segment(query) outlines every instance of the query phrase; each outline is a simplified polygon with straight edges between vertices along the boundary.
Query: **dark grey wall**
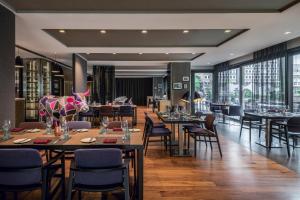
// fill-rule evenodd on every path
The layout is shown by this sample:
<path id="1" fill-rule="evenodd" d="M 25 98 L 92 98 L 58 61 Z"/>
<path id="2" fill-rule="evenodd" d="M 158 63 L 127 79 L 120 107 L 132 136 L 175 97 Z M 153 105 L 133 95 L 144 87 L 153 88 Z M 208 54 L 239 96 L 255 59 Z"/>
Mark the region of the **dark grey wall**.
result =
<path id="1" fill-rule="evenodd" d="M 0 83 L 1 87 L 0 88 L 0 124 L 2 124 L 4 119 L 10 119 L 12 123 L 13 127 L 15 123 L 15 82 L 14 84 L 15 78 L 15 65 L 14 67 L 15 59 L 15 18 L 14 14 L 2 6 L 0 4 L 0 64 Z"/>
<path id="2" fill-rule="evenodd" d="M 168 66 L 168 70 L 170 70 L 171 88 L 171 94 L 170 98 L 172 106 L 173 105 L 177 105 L 175 104 L 182 103 L 180 100 L 184 94 L 188 91 L 190 91 L 190 87 L 191 77 L 190 78 L 191 72 L 191 67 L 190 62 L 177 62 L 175 63 L 169 63 Z M 182 89 L 178 90 L 173 88 L 173 84 L 175 83 L 182 83 Z M 189 81 L 183 81 L 183 77 L 189 77 Z M 187 86 L 187 88 L 184 88 L 184 84 L 188 85 Z"/>
<path id="3" fill-rule="evenodd" d="M 164 86 L 163 77 L 153 77 L 153 95 L 154 97 L 158 97 L 162 98 L 164 94 Z"/>
<path id="4" fill-rule="evenodd" d="M 87 61 L 80 56 L 76 54 L 73 54 L 73 61 L 72 65 L 73 69 L 73 88 L 75 92 L 82 92 L 86 91 L 87 82 Z"/>

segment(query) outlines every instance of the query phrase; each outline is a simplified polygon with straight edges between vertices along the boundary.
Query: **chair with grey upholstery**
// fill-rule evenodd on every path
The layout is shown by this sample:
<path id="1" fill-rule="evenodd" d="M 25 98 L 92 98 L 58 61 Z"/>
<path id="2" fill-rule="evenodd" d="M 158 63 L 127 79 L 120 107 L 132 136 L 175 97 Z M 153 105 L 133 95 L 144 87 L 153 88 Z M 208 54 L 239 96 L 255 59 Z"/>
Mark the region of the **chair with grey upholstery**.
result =
<path id="1" fill-rule="evenodd" d="M 85 121 L 70 121 L 66 123 L 68 124 L 67 125 L 70 130 L 75 129 L 91 129 L 91 122 Z"/>
<path id="2" fill-rule="evenodd" d="M 128 163 L 122 161 L 122 151 L 119 149 L 106 148 L 108 149 L 80 149 L 75 151 L 75 160 L 71 163 L 68 193 L 68 200 L 72 200 L 72 190 L 78 191 L 78 198 L 81 199 L 81 192 L 102 192 L 105 196 L 109 192 L 117 190 L 125 190 L 125 200 L 129 200 L 129 178 Z"/>
<path id="3" fill-rule="evenodd" d="M 28 129 L 46 129 L 46 124 L 43 122 L 22 122 L 19 124 L 19 128 Z"/>
<path id="4" fill-rule="evenodd" d="M 31 191 L 41 189 L 42 197 L 39 199 L 51 199 L 52 194 L 49 194 L 50 188 L 51 179 L 54 175 L 58 169 L 62 169 L 64 165 L 56 163 L 58 159 L 62 159 L 62 153 L 54 159 L 44 164 L 40 155 L 39 151 L 32 149 L 0 149 L 0 191 L 2 198 L 0 199 L 6 199 L 6 194 L 11 191 L 14 195 L 14 199 L 18 199 L 18 193 L 20 192 Z M 57 186 L 64 188 L 64 175 L 60 174 L 60 181 Z M 51 190 L 53 191 L 57 189 Z"/>

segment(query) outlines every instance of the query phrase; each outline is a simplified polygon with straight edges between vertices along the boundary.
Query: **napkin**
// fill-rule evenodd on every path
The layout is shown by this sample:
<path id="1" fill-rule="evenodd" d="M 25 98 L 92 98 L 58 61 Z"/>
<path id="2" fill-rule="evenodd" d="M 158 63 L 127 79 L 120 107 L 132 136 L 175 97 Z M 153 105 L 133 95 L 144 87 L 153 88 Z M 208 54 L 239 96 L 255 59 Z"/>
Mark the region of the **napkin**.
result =
<path id="1" fill-rule="evenodd" d="M 36 139 L 32 142 L 35 144 L 47 144 L 52 141 L 51 140 L 51 139 Z"/>
<path id="2" fill-rule="evenodd" d="M 12 127 L 11 132 L 19 132 L 25 129 L 22 128 L 13 128 Z"/>
<path id="3" fill-rule="evenodd" d="M 122 131 L 122 128 L 113 128 L 113 131 Z"/>
<path id="4" fill-rule="evenodd" d="M 117 142 L 117 138 L 105 138 L 103 141 L 103 143 L 116 143 Z"/>

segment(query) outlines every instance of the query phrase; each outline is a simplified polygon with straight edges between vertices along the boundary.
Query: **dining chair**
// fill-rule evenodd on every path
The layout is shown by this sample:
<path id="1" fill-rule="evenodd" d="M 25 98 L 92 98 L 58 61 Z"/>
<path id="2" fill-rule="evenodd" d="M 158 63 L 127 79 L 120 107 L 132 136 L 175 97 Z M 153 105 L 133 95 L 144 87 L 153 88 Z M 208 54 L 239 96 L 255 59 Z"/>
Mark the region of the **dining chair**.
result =
<path id="1" fill-rule="evenodd" d="M 109 129 L 117 128 L 121 128 L 122 127 L 121 124 L 122 126 L 122 121 L 113 121 L 109 122 L 109 123 L 107 127 Z M 128 122 L 128 128 L 132 128 L 132 122 Z"/>
<path id="2" fill-rule="evenodd" d="M 220 155 L 222 158 L 222 153 L 219 139 L 216 127 L 214 123 L 215 121 L 215 116 L 212 114 L 208 114 L 205 119 L 204 126 L 206 128 L 193 128 L 189 131 L 188 144 L 188 150 L 190 146 L 190 139 L 189 139 L 191 136 L 194 140 L 194 155 L 196 158 L 197 152 L 197 142 L 204 142 L 207 144 L 209 141 L 210 145 L 212 151 L 213 149 L 212 143 L 217 143 Z"/>
<path id="3" fill-rule="evenodd" d="M 80 112 L 79 115 L 79 121 L 83 121 L 85 120 L 91 122 L 93 124 L 94 124 L 96 120 L 97 114 L 96 110 L 92 108 L 90 108 L 89 111 L 84 113 L 85 112 Z"/>
<path id="4" fill-rule="evenodd" d="M 75 157 L 74 161 L 72 161 L 70 169 L 69 182 L 67 199 L 70 200 L 72 199 L 72 190 L 78 191 L 78 199 L 81 199 L 82 195 L 82 192 L 100 192 L 104 195 L 107 195 L 108 192 L 119 190 L 124 190 L 125 200 L 129 200 L 129 175 L 128 164 L 126 161 L 122 162 L 122 151 L 119 149 L 108 148 L 106 149 L 83 149 L 75 150 Z"/>
<path id="5" fill-rule="evenodd" d="M 162 122 L 154 122 L 153 124 L 153 128 L 164 128 L 167 126 Z M 147 125 L 147 116 L 150 115 L 146 112 L 144 112 L 145 117 L 145 121 L 143 133 L 143 138 L 142 136 L 143 140 L 145 137 Z"/>
<path id="6" fill-rule="evenodd" d="M 104 105 L 100 107 L 99 110 L 99 115 L 101 120 L 103 117 L 112 117 L 114 121 L 115 119 L 115 112 L 112 106 L 106 105 Z"/>
<path id="7" fill-rule="evenodd" d="M 46 124 L 43 122 L 22 122 L 19 124 L 19 128 L 28 129 L 46 129 Z"/>
<path id="8" fill-rule="evenodd" d="M 91 126 L 91 122 L 87 121 L 68 121 L 67 124 L 67 126 L 70 130 L 75 129 L 89 129 L 93 128 Z"/>
<path id="9" fill-rule="evenodd" d="M 244 110 L 244 115 L 242 117 L 241 122 L 240 133 L 239 137 L 241 138 L 242 134 L 242 130 L 244 129 L 248 129 L 249 131 L 249 143 L 251 144 L 252 129 L 258 129 L 259 133 L 259 139 L 261 136 L 262 129 L 265 125 L 260 117 L 253 116 L 246 113 L 247 112 L 255 112 L 255 110 L 249 109 L 248 110 Z"/>
<path id="10" fill-rule="evenodd" d="M 167 151 L 169 145 L 169 150 L 170 156 L 172 155 L 171 144 L 171 131 L 167 128 L 154 128 L 154 123 L 153 119 L 149 116 L 146 116 L 145 125 L 146 126 L 145 133 L 144 141 L 145 155 L 146 156 L 148 148 L 149 142 L 157 142 L 155 141 L 150 140 L 150 138 L 157 137 L 163 137 L 163 139 L 166 150 Z"/>
<path id="11" fill-rule="evenodd" d="M 119 121 L 123 119 L 123 117 L 132 117 L 133 120 L 133 116 L 134 114 L 132 106 L 128 105 L 122 105 L 122 107 L 121 105 L 117 114 L 118 115 L 118 119 Z"/>
<path id="12" fill-rule="evenodd" d="M 21 192 L 31 191 L 41 189 L 41 199 L 45 200 L 47 199 L 51 199 L 53 195 L 48 192 L 50 191 L 56 191 L 58 187 L 64 188 L 64 178 L 65 178 L 63 173 L 57 173 L 59 169 L 65 168 L 62 160 L 61 164 L 57 164 L 59 159 L 63 159 L 63 154 L 61 154 L 44 164 L 40 155 L 39 151 L 34 149 L 24 148 L 17 149 L 0 149 L 0 192 L 2 195 L 2 199 L 6 199 L 6 194 L 11 191 L 14 195 L 14 199 L 18 199 L 18 193 Z M 51 179 L 55 176 L 60 178 L 60 180 L 55 188 L 56 189 L 51 188 Z M 63 188 L 61 196 L 64 196 L 64 190 Z"/>
<path id="13" fill-rule="evenodd" d="M 272 125 L 270 130 L 271 138 L 271 142 L 272 144 L 273 137 L 278 137 L 285 141 L 287 149 L 288 157 L 290 157 L 289 138 L 292 138 L 293 142 L 292 147 L 294 148 L 293 149 L 297 147 L 298 140 L 300 136 L 300 117 L 293 117 L 289 119 L 288 118 L 287 122 L 281 121 L 276 121 L 272 122 Z M 277 126 L 275 129 L 274 126 Z M 278 127 L 281 127 L 279 130 Z M 283 139 L 282 137 L 283 134 Z"/>

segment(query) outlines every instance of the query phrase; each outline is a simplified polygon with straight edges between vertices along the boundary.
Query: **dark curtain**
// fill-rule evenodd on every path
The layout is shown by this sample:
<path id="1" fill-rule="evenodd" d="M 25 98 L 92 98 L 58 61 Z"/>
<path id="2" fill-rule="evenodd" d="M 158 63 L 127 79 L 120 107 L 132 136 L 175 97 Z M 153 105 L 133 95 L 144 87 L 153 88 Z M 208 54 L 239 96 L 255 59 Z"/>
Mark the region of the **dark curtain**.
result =
<path id="1" fill-rule="evenodd" d="M 222 102 L 229 102 L 229 95 L 230 97 L 229 90 L 229 80 L 230 82 L 229 75 L 229 62 L 225 62 L 220 64 L 219 64 L 215 66 L 217 70 L 217 92 L 218 90 L 217 97 L 217 101 Z"/>
<path id="2" fill-rule="evenodd" d="M 92 101 L 94 101 L 98 103 L 105 104 L 107 101 L 111 102 L 114 100 L 115 96 L 115 67 L 113 66 L 93 66 L 93 84 Z"/>
<path id="3" fill-rule="evenodd" d="M 253 64 L 248 66 L 248 73 L 250 72 L 251 79 L 250 83 L 252 87 L 252 96 L 251 100 L 246 107 L 249 107 L 261 109 L 266 109 L 279 108 L 285 106 L 285 57 L 287 50 L 286 43 L 282 43 L 259 51 L 254 53 L 254 60 Z"/>
<path id="4" fill-rule="evenodd" d="M 132 97 L 132 100 L 134 104 L 139 105 L 143 105 L 143 106 L 147 105 L 147 96 L 152 96 L 153 91 L 152 88 L 153 81 L 152 78 L 117 78 L 116 81 L 116 97 L 123 96 L 130 98 Z"/>

